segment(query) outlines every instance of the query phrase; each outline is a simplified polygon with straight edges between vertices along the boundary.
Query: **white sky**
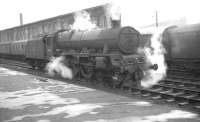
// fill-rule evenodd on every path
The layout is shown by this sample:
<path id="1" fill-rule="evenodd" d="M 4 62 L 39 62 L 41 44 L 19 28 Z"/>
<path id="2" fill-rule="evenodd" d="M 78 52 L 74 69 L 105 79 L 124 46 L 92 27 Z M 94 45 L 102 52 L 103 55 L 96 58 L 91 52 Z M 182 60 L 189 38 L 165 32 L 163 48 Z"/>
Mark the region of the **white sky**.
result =
<path id="1" fill-rule="evenodd" d="M 200 0 L 117 0 L 120 5 L 122 9 L 122 18 L 125 24 L 123 25 L 139 26 L 143 26 L 155 23 L 155 11 L 158 11 L 158 21 L 162 21 L 174 19 L 179 19 L 185 17 L 188 23 L 200 23 Z M 111 0 L 0 0 L 0 17 L 1 15 L 0 24 L 0 30 L 11 27 L 19 25 L 19 12 L 23 13 L 24 20 L 24 24 L 51 17 L 57 16 L 82 9 L 99 5 L 106 2 Z M 111 1 L 117 1 L 113 0 Z"/>

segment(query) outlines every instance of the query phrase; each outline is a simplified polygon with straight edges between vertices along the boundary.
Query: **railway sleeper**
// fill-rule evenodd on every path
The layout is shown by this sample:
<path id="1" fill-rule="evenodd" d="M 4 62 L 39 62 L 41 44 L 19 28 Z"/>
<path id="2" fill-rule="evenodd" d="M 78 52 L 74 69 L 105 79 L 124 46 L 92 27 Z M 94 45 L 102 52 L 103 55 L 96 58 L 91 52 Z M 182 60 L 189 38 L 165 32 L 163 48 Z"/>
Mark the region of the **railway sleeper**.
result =
<path id="1" fill-rule="evenodd" d="M 178 87 L 185 87 L 196 88 L 200 87 L 200 84 L 199 83 L 189 82 L 184 81 L 170 80 L 164 80 L 158 83 L 161 85 L 165 85 L 172 84 Z"/>
<path id="2" fill-rule="evenodd" d="M 151 93 L 142 93 L 141 95 L 144 97 L 148 97 L 151 96 Z"/>
<path id="3" fill-rule="evenodd" d="M 172 89 L 178 91 L 183 91 L 187 92 L 196 93 L 200 94 L 200 91 L 196 89 L 191 89 L 183 87 L 185 88 L 183 88 L 170 86 L 157 84 L 153 87 L 162 87 L 168 89 Z M 163 92 L 165 92 L 164 90 Z"/>
<path id="4" fill-rule="evenodd" d="M 166 78 L 166 79 L 159 81 L 162 82 L 175 82 L 180 83 L 189 84 L 200 85 L 200 83 L 198 83 L 198 80 L 193 81 L 191 80 L 187 80 L 187 79 L 184 81 L 180 79 L 176 79 Z M 199 80 L 200 82 L 200 79 Z M 197 81 L 197 82 L 196 83 L 196 81 Z"/>
<path id="5" fill-rule="evenodd" d="M 193 82 L 200 81 L 200 80 L 199 76 L 198 78 L 191 77 L 193 78 L 184 76 L 171 75 L 168 75 L 168 78 L 177 80 L 181 80 L 188 81 L 188 80 Z"/>
<path id="6" fill-rule="evenodd" d="M 153 95 L 151 98 L 151 99 L 156 100 L 162 99 L 162 98 L 161 94 L 156 94 L 158 95 Z"/>
<path id="7" fill-rule="evenodd" d="M 151 96 L 151 99 L 156 100 L 162 99 L 166 101 L 167 102 L 174 102 L 179 105 L 182 106 L 190 105 L 194 107 L 197 106 L 195 107 L 199 107 L 200 109 L 200 97 L 199 99 L 195 98 L 197 99 L 193 98 L 193 97 L 191 94 L 189 98 L 187 93 L 187 95 L 185 98 L 184 93 L 183 91 L 174 93 L 168 93 L 164 92 L 166 93 L 152 91 L 151 89 L 140 89 L 140 92 L 136 91 L 138 90 L 135 90 L 136 88 L 133 90 L 138 92 L 138 93 L 143 94 L 140 96 L 147 97 Z M 172 90 L 173 92 L 173 89 Z M 181 95 L 183 96 L 180 96 Z M 195 105 L 194 104 L 195 102 Z"/>

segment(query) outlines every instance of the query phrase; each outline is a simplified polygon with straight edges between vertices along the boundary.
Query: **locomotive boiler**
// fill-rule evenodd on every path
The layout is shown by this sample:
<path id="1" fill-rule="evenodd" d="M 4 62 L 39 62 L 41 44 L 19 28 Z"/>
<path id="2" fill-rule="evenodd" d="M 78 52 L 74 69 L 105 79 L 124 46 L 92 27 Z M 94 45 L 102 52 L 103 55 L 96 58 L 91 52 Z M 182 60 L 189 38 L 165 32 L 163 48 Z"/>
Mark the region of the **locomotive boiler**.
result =
<path id="1" fill-rule="evenodd" d="M 168 61 L 168 64 L 171 65 L 181 65 L 180 67 L 190 70 L 197 71 L 199 71 L 200 67 L 199 68 L 200 60 L 200 24 L 192 24 L 194 25 L 176 26 L 172 26 L 167 28 L 163 33 L 163 43 L 167 52 L 166 56 Z"/>
<path id="2" fill-rule="evenodd" d="M 76 32 L 72 31 L 70 32 L 66 31 L 64 32 L 58 33 L 58 37 L 57 44 L 60 48 L 66 49 L 64 48 L 71 49 L 81 49 L 85 48 L 99 50 L 100 52 L 98 53 L 103 53 L 103 49 L 105 51 L 106 51 L 106 47 L 108 52 L 104 52 L 105 53 L 110 53 L 115 51 L 118 52 L 118 51 L 125 54 L 136 54 L 137 52 L 137 47 L 138 49 L 140 43 L 141 37 L 140 33 L 133 28 L 131 27 L 122 27 L 124 28 L 106 29 L 99 29 L 91 31 L 80 31 Z"/>

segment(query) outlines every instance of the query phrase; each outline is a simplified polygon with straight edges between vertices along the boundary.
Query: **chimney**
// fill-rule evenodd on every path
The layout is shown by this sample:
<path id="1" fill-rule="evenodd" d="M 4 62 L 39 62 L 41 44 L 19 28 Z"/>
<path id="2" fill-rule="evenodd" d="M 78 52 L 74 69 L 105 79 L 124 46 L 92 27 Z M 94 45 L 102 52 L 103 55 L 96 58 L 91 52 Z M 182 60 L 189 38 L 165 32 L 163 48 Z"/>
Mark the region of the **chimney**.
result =
<path id="1" fill-rule="evenodd" d="M 23 16 L 21 12 L 20 14 L 20 24 L 22 27 L 23 23 Z"/>
<path id="2" fill-rule="evenodd" d="M 111 27 L 113 28 L 117 28 L 121 27 L 121 14 L 118 19 L 112 19 L 112 17 L 110 18 L 111 22 Z"/>

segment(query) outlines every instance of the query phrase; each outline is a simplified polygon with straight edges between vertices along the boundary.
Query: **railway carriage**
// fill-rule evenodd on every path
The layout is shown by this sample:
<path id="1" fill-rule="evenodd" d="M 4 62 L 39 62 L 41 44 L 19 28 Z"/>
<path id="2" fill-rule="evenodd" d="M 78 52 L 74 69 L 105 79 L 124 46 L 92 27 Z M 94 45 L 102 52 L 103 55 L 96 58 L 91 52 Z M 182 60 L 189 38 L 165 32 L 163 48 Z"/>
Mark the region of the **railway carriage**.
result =
<path id="1" fill-rule="evenodd" d="M 10 54 L 14 56 L 18 56 L 21 57 L 25 55 L 25 50 L 27 42 L 27 40 L 22 40 L 20 41 L 15 41 L 10 43 Z"/>
<path id="2" fill-rule="evenodd" d="M 0 31 L 0 42 L 8 42 L 24 40 L 29 40 L 36 39 L 40 36 L 43 35 L 54 33 L 60 30 L 65 29 L 69 29 L 70 27 L 74 22 L 75 21 L 74 16 L 77 13 L 71 12 L 73 13 L 70 13 L 54 17 L 48 19 L 42 20 L 35 22 L 7 29 L 3 30 Z M 107 28 L 111 27 L 110 17 L 106 15 L 105 7 L 108 5 L 100 5 L 102 6 L 98 6 L 91 8 L 85 9 L 82 11 L 86 11 L 90 16 L 92 21 L 96 24 L 98 28 Z"/>
<path id="3" fill-rule="evenodd" d="M 0 45 L 0 51 L 1 57 L 5 57 L 8 53 L 9 55 L 11 51 L 10 48 L 10 42 L 1 42 Z"/>

